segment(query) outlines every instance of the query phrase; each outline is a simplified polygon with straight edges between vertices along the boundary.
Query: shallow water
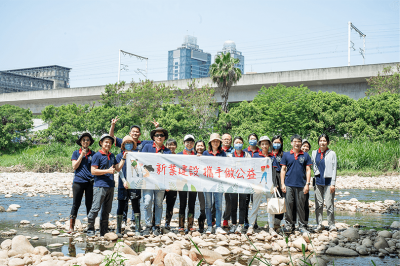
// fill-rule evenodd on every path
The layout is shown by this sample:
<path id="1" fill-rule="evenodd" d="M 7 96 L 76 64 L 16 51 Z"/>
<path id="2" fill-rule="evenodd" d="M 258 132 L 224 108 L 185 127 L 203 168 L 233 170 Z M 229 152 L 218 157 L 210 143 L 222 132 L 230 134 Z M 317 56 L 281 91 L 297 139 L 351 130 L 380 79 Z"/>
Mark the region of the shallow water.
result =
<path id="1" fill-rule="evenodd" d="M 17 212 L 6 212 L 0 213 L 0 231 L 12 229 L 17 229 L 19 234 L 34 236 L 38 236 L 40 240 L 31 240 L 32 245 L 37 246 L 46 246 L 56 243 L 64 243 L 62 247 L 51 249 L 51 251 L 60 251 L 69 256 L 75 256 L 79 253 L 90 252 L 96 249 L 104 250 L 112 248 L 86 242 L 71 244 L 72 238 L 64 237 L 52 237 L 51 235 L 38 232 L 42 223 L 49 222 L 54 223 L 62 218 L 68 218 L 72 203 L 72 199 L 64 195 L 45 195 L 45 197 L 26 197 L 24 193 L 23 195 L 14 195 L 10 198 L 0 197 L 0 205 L 6 208 L 11 204 L 17 204 L 21 206 Z M 352 225 L 357 224 L 370 227 L 383 227 L 388 226 L 394 221 L 400 219 L 400 215 L 388 214 L 365 213 L 359 212 L 341 212 L 337 211 L 335 215 L 336 222 L 343 222 Z M 336 195 L 336 200 L 348 200 L 352 198 L 356 198 L 360 201 L 382 201 L 389 199 L 399 201 L 400 191 L 378 190 L 347 189 L 345 190 L 337 190 L 343 193 L 348 191 L 351 195 Z M 400 260 L 387 257 L 383 259 L 375 257 L 358 257 L 356 258 L 335 258 L 335 265 L 372 265 L 371 260 L 372 258 L 377 265 L 398 265 Z M 267 214 L 264 207 L 260 209 L 258 220 L 260 225 L 264 225 L 267 220 Z M 86 215 L 84 201 L 83 199 L 78 215 L 78 219 L 83 219 Z M 131 247 L 138 252 L 145 248 L 143 243 L 135 243 Z M 19 227 L 20 220 L 29 220 L 31 224 L 25 227 Z M 112 214 L 116 216 L 117 200 L 113 200 Z M 310 212 L 310 223 L 315 225 L 315 212 Z M 196 213 L 196 218 L 199 214 L 199 205 L 197 200 Z M 310 200 L 314 200 L 314 192 L 310 190 Z M 177 199 L 175 208 L 179 208 L 179 199 Z M 172 218 L 177 219 L 179 215 L 175 214 Z M 0 243 L 6 238 L 0 237 Z M 130 208 L 128 218 L 132 214 Z M 164 213 L 166 207 L 164 202 Z M 38 213 L 38 217 L 33 216 Z"/>

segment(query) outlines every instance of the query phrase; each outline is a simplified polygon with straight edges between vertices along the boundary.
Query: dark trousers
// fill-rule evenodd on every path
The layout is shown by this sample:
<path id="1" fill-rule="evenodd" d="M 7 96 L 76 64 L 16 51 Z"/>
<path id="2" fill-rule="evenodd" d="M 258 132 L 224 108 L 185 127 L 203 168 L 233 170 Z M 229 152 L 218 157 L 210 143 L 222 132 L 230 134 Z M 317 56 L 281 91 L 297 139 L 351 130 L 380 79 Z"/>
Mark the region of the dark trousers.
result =
<path id="1" fill-rule="evenodd" d="M 225 209 L 223 215 L 223 220 L 229 220 L 231 217 L 231 207 L 232 209 L 231 202 L 231 196 L 230 198 L 231 193 L 225 193 Z M 237 205 L 236 208 L 237 210 Z"/>
<path id="2" fill-rule="evenodd" d="M 70 216 L 70 218 L 76 218 L 83 196 L 83 194 L 85 194 L 85 198 L 86 212 L 88 216 L 92 206 L 93 196 L 93 182 L 89 181 L 91 182 L 79 183 L 74 182 L 72 187 L 73 193 L 73 202 L 71 211 Z"/>
<path id="3" fill-rule="evenodd" d="M 195 192 L 179 191 L 180 206 L 179 211 L 179 217 L 185 217 L 186 207 L 187 204 L 188 206 L 188 214 L 192 214 L 194 217 L 195 209 L 195 205 L 197 197 L 197 192 Z"/>
<path id="4" fill-rule="evenodd" d="M 248 199 L 248 194 L 244 194 L 230 193 L 230 198 L 231 212 L 230 210 L 231 216 L 231 220 L 232 224 L 237 224 L 237 218 L 238 200 L 239 198 L 239 224 L 244 224 L 247 217 L 246 217 L 248 213 L 248 204 L 247 197 Z"/>
<path id="5" fill-rule="evenodd" d="M 303 191 L 303 188 L 291 187 L 287 186 L 286 189 L 285 197 L 286 205 L 286 209 L 285 218 L 286 226 L 289 226 L 293 228 L 295 227 L 296 219 L 296 213 L 298 219 L 299 227 L 303 227 L 306 225 L 305 216 L 305 207 L 304 209 L 306 196 Z"/>
<path id="6" fill-rule="evenodd" d="M 94 187 L 93 190 L 93 202 L 92 207 L 88 216 L 88 220 L 90 221 L 94 221 L 97 216 L 101 208 L 100 222 L 104 221 L 108 223 L 109 215 L 111 211 L 112 207 L 112 203 L 114 194 L 114 187 Z"/>
<path id="7" fill-rule="evenodd" d="M 131 201 L 132 209 L 134 214 L 139 214 L 140 212 L 140 198 L 138 199 L 134 199 L 118 200 L 117 216 L 118 215 L 123 215 L 125 210 L 128 205 L 129 200 Z"/>

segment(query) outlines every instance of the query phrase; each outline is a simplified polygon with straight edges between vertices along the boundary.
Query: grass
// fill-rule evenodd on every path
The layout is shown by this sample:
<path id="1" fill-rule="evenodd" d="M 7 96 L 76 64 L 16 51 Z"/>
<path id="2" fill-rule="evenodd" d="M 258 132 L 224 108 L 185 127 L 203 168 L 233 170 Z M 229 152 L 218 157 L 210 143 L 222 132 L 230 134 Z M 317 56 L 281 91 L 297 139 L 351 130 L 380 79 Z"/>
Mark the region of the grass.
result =
<path id="1" fill-rule="evenodd" d="M 331 140 L 330 149 L 336 152 L 338 161 L 338 175 L 345 175 L 374 176 L 393 174 L 391 173 L 399 174 L 400 170 L 399 160 L 400 158 L 400 146 L 398 141 L 376 142 L 372 142 L 365 140 L 357 140 L 349 141 L 342 138 L 337 140 Z M 20 171 L 49 172 L 72 172 L 71 160 L 72 152 L 80 147 L 76 145 L 71 146 L 60 143 L 53 143 L 44 145 L 33 145 L 29 146 L 24 149 L 20 149 L 13 153 L 2 154 L 0 157 L 0 167 L 20 166 Z M 181 140 L 177 139 L 178 144 L 177 153 L 183 149 L 183 144 Z M 290 142 L 285 138 L 284 143 L 285 150 L 290 150 Z M 100 148 L 96 141 L 90 148 L 96 151 Z M 114 146 L 111 151 L 116 155 L 121 151 Z M 317 148 L 317 142 L 310 140 L 313 149 Z M 143 139 L 149 139 L 146 133 Z"/>

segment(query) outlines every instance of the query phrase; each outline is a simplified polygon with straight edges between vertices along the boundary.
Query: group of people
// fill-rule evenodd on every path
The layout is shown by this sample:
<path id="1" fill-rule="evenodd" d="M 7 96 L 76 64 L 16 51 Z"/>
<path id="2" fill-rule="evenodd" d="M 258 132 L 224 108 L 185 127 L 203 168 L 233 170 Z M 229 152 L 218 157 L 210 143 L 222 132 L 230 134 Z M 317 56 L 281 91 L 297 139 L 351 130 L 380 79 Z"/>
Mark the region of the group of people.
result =
<path id="1" fill-rule="evenodd" d="M 114 136 L 114 129 L 119 117 L 112 119 L 109 134 L 102 135 L 99 142 L 100 149 L 96 152 L 88 148 L 95 142 L 89 133 L 82 134 L 76 142 L 81 148 L 72 153 L 72 165 L 75 172 L 73 183 L 73 203 L 70 216 L 70 232 L 74 231 L 76 217 L 84 194 L 88 221 L 87 234 L 92 237 L 95 233 L 94 222 L 100 211 L 100 235 L 107 233 L 115 185 L 114 174 L 118 172 L 118 200 L 116 233 L 121 238 L 124 226 L 128 226 L 127 219 L 129 201 L 132 207 L 132 229 L 134 226 L 136 235 L 159 235 L 163 233 L 161 223 L 163 212 L 163 201 L 166 200 L 165 229 L 170 229 L 173 210 L 178 194 L 180 203 L 178 229 L 183 234 L 194 230 L 195 205 L 198 197 L 200 205 L 200 214 L 198 218 L 198 232 L 211 234 L 214 226 L 216 234 L 234 233 L 251 235 L 257 227 L 257 214 L 263 198 L 279 195 L 285 198 L 286 212 L 281 214 L 268 214 L 268 231 L 274 235 L 280 230 L 290 234 L 295 228 L 296 221 L 301 232 L 307 232 L 310 228 L 309 223 L 309 187 L 314 186 L 317 226 L 314 230 L 321 231 L 325 228 L 322 224 L 324 200 L 327 208 L 329 230 L 336 230 L 334 218 L 334 202 L 337 160 L 335 152 L 328 149 L 329 138 L 325 133 L 318 137 L 318 149 L 308 153 L 311 149 L 310 143 L 299 135 L 292 135 L 291 140 L 292 150 L 283 152 L 283 139 L 279 134 L 271 139 L 267 136 L 258 137 L 254 132 L 247 137 L 249 146 L 244 150 L 244 139 L 239 136 L 233 137 L 228 133 L 223 134 L 222 139 L 218 133 L 212 133 L 208 142 L 197 140 L 190 133 L 183 138 L 184 150 L 177 153 L 177 141 L 168 138 L 168 131 L 154 121 L 155 129 L 150 132 L 151 140 L 140 141 L 141 129 L 137 124 L 132 126 L 128 135 L 121 139 Z M 272 177 L 273 185 L 270 193 L 247 194 L 210 192 L 176 191 L 169 190 L 129 189 L 126 171 L 126 157 L 128 152 L 138 152 L 206 156 L 257 158 L 270 157 L 272 161 Z M 141 198 L 144 205 L 144 225 L 142 229 L 141 222 L 142 218 L 140 208 Z M 114 144 L 122 150 L 117 156 L 110 152 Z M 311 178 L 311 167 L 313 167 L 315 177 Z M 223 199 L 225 199 L 225 209 L 222 213 Z M 281 227 L 282 219 L 286 224 Z M 253 208 L 249 208 L 251 202 Z M 186 206 L 188 211 L 186 216 Z"/>

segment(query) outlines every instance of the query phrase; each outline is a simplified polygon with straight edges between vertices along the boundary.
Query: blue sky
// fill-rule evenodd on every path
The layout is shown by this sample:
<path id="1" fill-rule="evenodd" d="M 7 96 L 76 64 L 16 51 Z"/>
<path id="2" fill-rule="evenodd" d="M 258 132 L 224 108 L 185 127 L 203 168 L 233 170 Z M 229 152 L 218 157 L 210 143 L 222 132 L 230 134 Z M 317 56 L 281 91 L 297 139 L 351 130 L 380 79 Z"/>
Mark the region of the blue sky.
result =
<path id="1" fill-rule="evenodd" d="M 167 80 L 167 53 L 181 45 L 186 34 L 194 35 L 201 49 L 214 55 L 222 48 L 224 41 L 229 40 L 235 41 L 237 48 L 245 57 L 245 72 L 269 72 L 343 66 L 347 66 L 347 24 L 349 20 L 366 35 L 366 64 L 370 64 L 400 61 L 399 17 L 400 7 L 400 0 L 294 1 L 283 0 L 265 1 L 117 1 L 54 0 L 50 1 L 38 0 L 32 1 L 0 0 L 0 23 L 1 27 L 0 42 L 0 70 L 52 65 L 60 65 L 72 68 L 70 75 L 71 87 L 102 85 L 117 82 L 118 60 L 118 50 L 120 49 L 149 58 L 148 77 L 154 80 Z M 130 81 L 145 78 L 132 70 L 145 68 L 145 63 L 131 57 L 122 57 L 122 63 L 128 65 L 129 71 L 121 71 L 121 80 Z M 352 35 L 356 50 L 351 52 L 351 65 L 360 65 L 364 61 L 358 51 L 363 42 L 353 30 Z"/>

